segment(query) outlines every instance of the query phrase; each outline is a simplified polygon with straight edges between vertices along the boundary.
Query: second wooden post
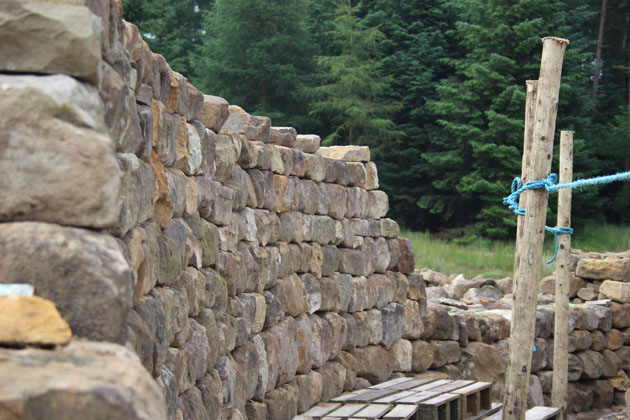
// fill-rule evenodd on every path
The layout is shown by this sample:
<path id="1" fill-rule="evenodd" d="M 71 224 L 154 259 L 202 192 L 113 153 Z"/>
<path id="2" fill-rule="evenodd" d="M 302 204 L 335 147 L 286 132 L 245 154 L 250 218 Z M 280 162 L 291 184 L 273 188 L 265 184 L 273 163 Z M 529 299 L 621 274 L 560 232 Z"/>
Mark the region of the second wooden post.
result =
<path id="1" fill-rule="evenodd" d="M 568 334 L 570 277 L 569 272 L 571 240 L 571 236 L 564 234 L 558 236 L 558 251 L 556 262 L 555 309 L 555 319 L 553 365 L 552 400 L 553 406 L 562 408 L 562 418 L 567 419 L 568 356 Z M 562 131 L 560 145 L 559 184 L 572 182 L 573 168 L 573 131 Z M 559 190 L 557 223 L 559 227 L 571 227 L 571 203 L 572 193 L 570 188 Z"/>

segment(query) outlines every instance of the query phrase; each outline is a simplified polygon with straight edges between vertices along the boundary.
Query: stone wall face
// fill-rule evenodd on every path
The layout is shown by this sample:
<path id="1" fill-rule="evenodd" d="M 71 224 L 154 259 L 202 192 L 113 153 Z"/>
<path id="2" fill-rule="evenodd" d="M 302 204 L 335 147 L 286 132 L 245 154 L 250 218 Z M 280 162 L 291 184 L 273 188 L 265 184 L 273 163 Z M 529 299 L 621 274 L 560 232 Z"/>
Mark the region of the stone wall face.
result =
<path id="1" fill-rule="evenodd" d="M 0 34 L 7 40 L 0 48 L 0 171 L 0 283 L 34 283 L 38 295 L 53 300 L 77 337 L 123 344 L 134 350 L 162 390 L 170 418 L 224 419 L 255 418 L 286 419 L 344 391 L 386 379 L 395 371 L 411 371 L 411 343 L 403 337 L 419 338 L 422 328 L 419 320 L 426 307 L 422 283 L 413 284 L 413 251 L 409 240 L 398 238 L 399 226 L 387 216 L 388 198 L 378 187 L 377 170 L 366 147 L 320 148 L 318 135 L 298 135 L 292 127 L 272 127 L 269 118 L 251 115 L 221 98 L 202 94 L 160 56 L 151 52 L 134 25 L 124 22 L 119 0 L 71 0 L 51 3 L 10 0 L 1 4 Z M 415 326 L 406 328 L 405 317 L 416 317 Z M 47 40 L 46 31 L 55 31 L 60 36 Z"/>
<path id="2" fill-rule="evenodd" d="M 0 147 L 0 283 L 33 283 L 37 294 L 54 301 L 76 337 L 122 344 L 133 350 L 162 391 L 168 413 L 152 412 L 145 417 L 176 419 L 289 419 L 323 400 L 400 375 L 453 376 L 501 382 L 510 324 L 501 313 L 453 312 L 450 307 L 428 303 L 423 274 L 415 272 L 412 244 L 399 236 L 398 224 L 387 217 L 388 198 L 378 187 L 377 170 L 366 147 L 320 147 L 317 135 L 298 135 L 292 127 L 273 127 L 269 118 L 253 115 L 221 98 L 201 93 L 148 47 L 135 26 L 122 20 L 122 6 L 119 0 L 62 0 L 49 3 L 5 0 L 0 5 L 0 37 L 11 41 L 0 44 Z M 576 312 L 575 378 L 594 382 L 579 382 L 577 390 L 602 388 L 600 377 L 610 378 L 615 367 L 626 369 L 630 337 L 624 330 L 630 305 L 624 304 L 617 310 L 595 307 Z M 542 327 L 538 335 L 535 370 L 543 391 L 549 387 L 549 332 Z M 60 35 L 51 41 L 40 34 L 54 30 Z M 597 350 L 590 348 L 595 340 L 605 341 Z"/>

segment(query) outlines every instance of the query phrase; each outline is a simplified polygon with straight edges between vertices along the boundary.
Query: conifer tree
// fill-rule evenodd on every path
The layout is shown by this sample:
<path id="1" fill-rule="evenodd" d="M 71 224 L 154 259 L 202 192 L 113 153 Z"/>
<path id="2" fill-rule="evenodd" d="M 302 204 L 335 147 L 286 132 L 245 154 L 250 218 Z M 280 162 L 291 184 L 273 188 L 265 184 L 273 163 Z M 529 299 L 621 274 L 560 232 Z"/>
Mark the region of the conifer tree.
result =
<path id="1" fill-rule="evenodd" d="M 460 20 L 456 25 L 456 37 L 465 54 L 461 58 L 450 57 L 444 61 L 454 69 L 454 75 L 442 80 L 438 87 L 439 99 L 428 103 L 443 130 L 432 137 L 423 157 L 439 175 L 432 184 L 432 193 L 421 198 L 420 205 L 432 212 L 452 215 L 451 222 L 465 226 L 473 226 L 476 233 L 492 237 L 506 237 L 515 226 L 515 218 L 501 203 L 501 197 L 507 195 L 512 178 L 520 173 L 522 147 L 525 79 L 537 79 L 540 59 L 540 36 L 553 35 L 571 39 L 571 46 L 565 57 L 561 93 L 558 129 L 575 128 L 578 132 L 576 137 L 588 135 L 587 110 L 590 105 L 590 95 L 580 86 L 590 68 L 584 65 L 586 58 L 584 37 L 577 30 L 590 16 L 585 8 L 570 8 L 565 1 L 553 0 L 510 1 L 502 0 L 457 0 L 449 3 L 457 8 Z M 563 115 L 570 115 L 572 119 L 563 119 Z"/>
<path id="2" fill-rule="evenodd" d="M 394 124 L 387 116 L 397 109 L 397 104 L 383 101 L 384 95 L 389 88 L 390 79 L 382 75 L 379 60 L 379 43 L 383 38 L 382 32 L 376 27 L 368 26 L 365 19 L 358 16 L 359 3 L 354 5 L 351 0 L 340 0 L 335 2 L 336 8 L 332 28 L 324 34 L 329 39 L 333 54 L 316 56 L 318 85 L 307 90 L 312 99 L 311 114 L 322 118 L 330 124 L 331 132 L 325 139 L 325 143 L 378 145 L 382 140 L 393 137 L 397 133 Z"/>
<path id="3" fill-rule="evenodd" d="M 230 103 L 239 104 L 250 112 L 263 113 L 282 125 L 291 124 L 301 126 L 299 116 L 308 114 L 300 92 L 311 67 L 312 44 L 308 30 L 308 0 L 216 0 L 216 5 L 206 17 L 203 43 L 195 60 L 195 72 L 193 80 L 201 88 L 207 92 L 225 97 Z"/>

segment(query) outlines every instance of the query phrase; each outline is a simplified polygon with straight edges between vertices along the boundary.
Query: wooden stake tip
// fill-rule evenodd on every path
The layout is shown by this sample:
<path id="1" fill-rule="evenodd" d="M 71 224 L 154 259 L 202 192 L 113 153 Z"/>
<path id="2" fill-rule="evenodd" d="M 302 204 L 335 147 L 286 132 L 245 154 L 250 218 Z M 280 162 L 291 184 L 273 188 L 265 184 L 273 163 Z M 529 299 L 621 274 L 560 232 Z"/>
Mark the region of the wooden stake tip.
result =
<path id="1" fill-rule="evenodd" d="M 548 36 L 549 37 L 544 37 L 540 40 L 544 42 L 546 40 L 553 40 L 559 43 L 568 45 L 571 42 L 567 39 L 561 38 L 560 37 Z"/>

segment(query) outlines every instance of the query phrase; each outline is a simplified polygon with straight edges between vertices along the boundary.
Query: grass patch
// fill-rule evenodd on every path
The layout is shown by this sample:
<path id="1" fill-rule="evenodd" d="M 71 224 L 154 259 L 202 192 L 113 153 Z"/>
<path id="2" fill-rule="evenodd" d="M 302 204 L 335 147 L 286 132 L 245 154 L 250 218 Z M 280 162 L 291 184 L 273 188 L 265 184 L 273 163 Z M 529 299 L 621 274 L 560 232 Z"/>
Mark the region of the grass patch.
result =
<path id="1" fill-rule="evenodd" d="M 400 235 L 410 239 L 414 247 L 416 268 L 428 267 L 433 270 L 449 274 L 462 274 L 469 279 L 481 274 L 486 277 L 497 278 L 509 277 L 513 276 L 514 250 L 514 241 L 493 241 L 485 239 L 476 239 L 467 244 L 463 245 L 439 239 L 434 239 L 431 234 L 407 231 L 403 231 Z M 586 251 L 609 252 L 622 252 L 630 249 L 630 226 L 604 225 L 589 225 L 576 231 L 572 238 L 572 247 Z M 543 258 L 545 262 L 553 257 L 555 246 L 552 234 L 545 234 L 544 254 Z M 556 264 L 543 265 L 543 276 L 553 273 Z"/>

